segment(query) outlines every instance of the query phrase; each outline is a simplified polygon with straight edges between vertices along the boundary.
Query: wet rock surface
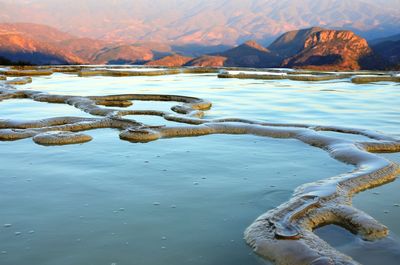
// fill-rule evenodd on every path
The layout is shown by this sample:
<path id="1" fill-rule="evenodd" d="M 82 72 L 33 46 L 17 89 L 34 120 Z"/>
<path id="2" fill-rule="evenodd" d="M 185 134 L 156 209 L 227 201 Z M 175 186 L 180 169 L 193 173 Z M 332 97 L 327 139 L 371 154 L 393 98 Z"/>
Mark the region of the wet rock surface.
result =
<path id="1" fill-rule="evenodd" d="M 39 134 L 33 137 L 33 141 L 38 144 L 43 145 L 59 145 L 76 144 L 88 142 L 92 140 L 92 137 L 81 133 L 66 132 L 60 131 L 53 131 L 51 132 L 47 132 Z"/>

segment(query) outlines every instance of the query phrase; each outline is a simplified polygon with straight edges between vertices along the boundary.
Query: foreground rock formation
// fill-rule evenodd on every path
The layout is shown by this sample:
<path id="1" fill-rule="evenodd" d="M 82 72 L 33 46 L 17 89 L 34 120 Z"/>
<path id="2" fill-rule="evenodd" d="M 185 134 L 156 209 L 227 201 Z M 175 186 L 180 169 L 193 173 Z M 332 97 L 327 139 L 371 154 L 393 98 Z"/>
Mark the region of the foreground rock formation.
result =
<path id="1" fill-rule="evenodd" d="M 308 265 L 327 264 L 359 264 L 350 257 L 339 252 L 313 233 L 313 229 L 330 224 L 339 225 L 367 240 L 374 240 L 386 237 L 389 229 L 369 215 L 353 207 L 351 198 L 357 193 L 393 181 L 400 172 L 400 166 L 375 153 L 400 151 L 400 140 L 373 131 L 333 126 L 322 126 L 303 124 L 272 123 L 233 118 L 225 119 L 203 119 L 204 112 L 211 107 L 211 103 L 205 100 L 193 97 L 170 95 L 156 95 L 132 94 L 101 96 L 80 96 L 49 94 L 39 91 L 18 89 L 6 81 L 0 81 L 0 101 L 22 98 L 54 104 L 68 104 L 94 116 L 90 118 L 72 117 L 57 117 L 40 120 L 24 121 L 1 119 L 0 124 L 0 141 L 11 141 L 32 138 L 35 143 L 43 145 L 59 145 L 83 143 L 92 139 L 83 132 L 101 128 L 112 128 L 118 130 L 120 139 L 136 143 L 144 143 L 165 138 L 190 137 L 213 134 L 246 134 L 283 139 L 294 139 L 327 152 L 335 159 L 355 167 L 353 171 L 298 187 L 290 200 L 260 216 L 245 230 L 245 241 L 261 256 L 281 265 L 288 264 Z M 142 110 L 123 110 L 135 100 L 148 101 L 167 101 L 180 102 L 168 111 Z M 166 120 L 182 123 L 182 126 L 150 126 L 124 117 L 130 115 L 149 115 L 162 117 Z M 361 135 L 367 137 L 369 141 L 358 141 L 328 136 L 322 132 L 334 132 L 346 135 Z M 50 74 L 54 71 L 72 73 L 72 68 L 52 68 L 45 70 L 30 69 L 31 73 L 42 74 Z M 3 72 L 7 77 L 12 75 L 19 76 L 27 75 L 28 71 L 11 70 Z M 83 69 L 77 68 L 75 73 L 80 73 Z M 101 74 L 106 74 L 106 70 L 101 70 Z"/>
<path id="2" fill-rule="evenodd" d="M 109 42 L 87 38 L 80 38 L 47 26 L 28 23 L 22 23 L 8 24 L 0 24 L 0 63 L 9 64 L 15 63 L 24 64 L 51 65 L 64 64 L 116 64 L 143 63 L 158 58 L 164 54 L 171 53 L 171 48 L 167 45 L 151 43 L 141 43 L 129 44 Z"/>

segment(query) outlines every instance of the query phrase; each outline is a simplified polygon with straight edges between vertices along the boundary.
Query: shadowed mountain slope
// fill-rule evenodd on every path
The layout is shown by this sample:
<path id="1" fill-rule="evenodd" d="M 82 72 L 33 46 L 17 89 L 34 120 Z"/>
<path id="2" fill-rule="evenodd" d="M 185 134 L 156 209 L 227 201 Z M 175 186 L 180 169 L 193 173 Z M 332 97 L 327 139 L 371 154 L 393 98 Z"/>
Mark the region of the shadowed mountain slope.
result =
<path id="1" fill-rule="evenodd" d="M 281 61 L 281 58 L 258 43 L 254 41 L 248 41 L 243 44 L 239 46 L 218 54 L 219 56 L 226 57 L 227 59 L 224 64 L 224 66 L 228 66 L 253 67 L 271 67 L 278 66 Z"/>

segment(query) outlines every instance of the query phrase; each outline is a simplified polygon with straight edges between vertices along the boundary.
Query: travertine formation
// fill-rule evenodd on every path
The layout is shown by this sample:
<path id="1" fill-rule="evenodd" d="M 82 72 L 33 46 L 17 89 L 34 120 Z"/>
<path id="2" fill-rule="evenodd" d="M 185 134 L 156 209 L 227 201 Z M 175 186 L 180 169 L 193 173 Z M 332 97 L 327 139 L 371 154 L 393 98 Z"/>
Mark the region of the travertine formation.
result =
<path id="1" fill-rule="evenodd" d="M 335 159 L 344 163 L 354 165 L 355 169 L 351 172 L 298 187 L 290 200 L 256 219 L 245 231 L 245 240 L 259 255 L 281 265 L 288 264 L 359 264 L 350 257 L 339 252 L 313 233 L 315 228 L 330 224 L 337 224 L 367 240 L 373 240 L 385 237 L 388 233 L 388 229 L 370 216 L 352 206 L 352 196 L 357 193 L 393 181 L 400 172 L 398 165 L 374 153 L 400 151 L 400 140 L 371 131 L 347 128 L 301 124 L 267 123 L 241 119 L 225 119 L 209 120 L 203 118 L 203 111 L 211 108 L 211 103 L 198 98 L 172 95 L 153 95 L 133 94 L 83 97 L 79 96 L 51 95 L 38 91 L 16 89 L 4 80 L 0 85 L 0 101 L 18 98 L 28 98 L 35 101 L 70 105 L 95 116 L 91 118 L 69 117 L 61 117 L 25 122 L 13 120 L 0 120 L 0 141 L 12 141 L 31 137 L 36 143 L 44 145 L 59 145 L 88 142 L 92 138 L 82 132 L 100 128 L 114 128 L 120 130 L 120 138 L 134 143 L 154 141 L 163 138 L 186 137 L 215 134 L 250 134 L 259 136 L 286 139 L 296 139 L 314 147 L 323 149 Z M 171 108 L 172 112 L 148 110 L 130 110 L 107 108 L 101 106 L 112 106 L 125 107 L 137 100 L 168 101 L 181 103 Z M 181 127 L 149 126 L 123 117 L 128 115 L 153 115 L 162 117 L 166 120 L 182 123 Z M 324 131 L 361 135 L 370 139 L 366 142 L 345 140 L 323 134 Z"/>
<path id="2" fill-rule="evenodd" d="M 223 72 L 218 74 L 218 78 L 226 78 L 249 79 L 272 80 L 276 80 L 285 79 L 295 81 L 326 81 L 331 80 L 346 79 L 350 78 L 351 82 L 357 84 L 362 84 L 378 82 L 400 82 L 400 76 L 392 75 L 385 73 L 373 72 L 336 72 L 320 72 L 316 73 L 312 71 L 298 71 L 294 72 L 266 73 L 259 72 L 261 73 L 253 72 L 255 73 L 241 72 L 233 74 L 228 72 Z"/>
<path id="3" fill-rule="evenodd" d="M 360 84 L 378 82 L 400 82 L 400 76 L 393 76 L 386 75 L 382 76 L 356 76 L 351 79 L 352 82 L 355 83 Z"/>

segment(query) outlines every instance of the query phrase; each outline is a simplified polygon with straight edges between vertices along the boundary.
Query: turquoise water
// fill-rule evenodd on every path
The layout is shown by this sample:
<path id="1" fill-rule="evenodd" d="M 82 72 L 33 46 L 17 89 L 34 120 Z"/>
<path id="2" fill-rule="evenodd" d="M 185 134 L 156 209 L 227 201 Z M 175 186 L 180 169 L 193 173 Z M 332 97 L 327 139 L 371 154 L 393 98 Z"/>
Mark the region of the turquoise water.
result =
<path id="1" fill-rule="evenodd" d="M 119 140 L 117 131 L 109 129 L 88 132 L 95 138 L 92 142 L 82 145 L 51 147 L 38 146 L 29 139 L 16 142 L 0 142 L 0 264 L 11 265 L 31 264 L 35 265 L 106 264 L 128 265 L 189 264 L 267 264 L 255 255 L 243 240 L 243 231 L 256 217 L 290 198 L 293 189 L 301 184 L 329 177 L 353 169 L 330 158 L 325 152 L 293 140 L 282 140 L 245 136 L 216 135 L 192 138 L 165 139 L 145 144 L 134 144 Z M 287 81 L 222 80 L 213 75 L 180 75 L 156 77 L 129 77 L 123 78 L 101 77 L 80 78 L 72 75 L 56 74 L 50 77 L 37 77 L 32 84 L 19 87 L 59 94 L 82 95 L 100 95 L 130 93 L 174 94 L 201 97 L 213 101 L 213 109 L 206 113 L 206 118 L 238 117 L 269 121 L 352 126 L 377 130 L 400 136 L 399 84 L 384 83 L 358 86 L 344 81 L 333 81 L 312 83 Z M 400 231 L 397 221 L 400 216 L 400 208 L 395 205 L 400 199 L 397 195 L 398 181 L 376 190 L 366 192 L 354 198 L 356 206 L 366 211 L 390 227 L 393 235 L 388 239 L 375 243 L 364 242 L 344 231 L 329 227 L 317 232 L 342 251 L 367 264 L 374 264 L 366 255 L 387 259 L 386 264 L 396 264 L 399 253 L 396 236 Z M 67 115 L 84 117 L 89 116 L 69 106 L 34 102 L 26 100 L 10 100 L 0 103 L 0 119 L 33 119 Z M 131 109 L 145 109 L 168 110 L 172 103 L 135 102 Z M 160 118 L 140 116 L 138 120 L 154 125 L 164 123 Z M 400 162 L 398 154 L 387 156 Z"/>
<path id="2" fill-rule="evenodd" d="M 50 104 L 33 101 L 29 99 L 15 99 L 11 100 L 8 100 L 0 103 L 1 104 L 0 113 L 0 119 L 13 119 L 25 121 L 30 120 L 50 118 L 60 116 L 69 116 L 90 117 L 91 115 L 84 112 L 71 106 L 63 104 Z"/>

